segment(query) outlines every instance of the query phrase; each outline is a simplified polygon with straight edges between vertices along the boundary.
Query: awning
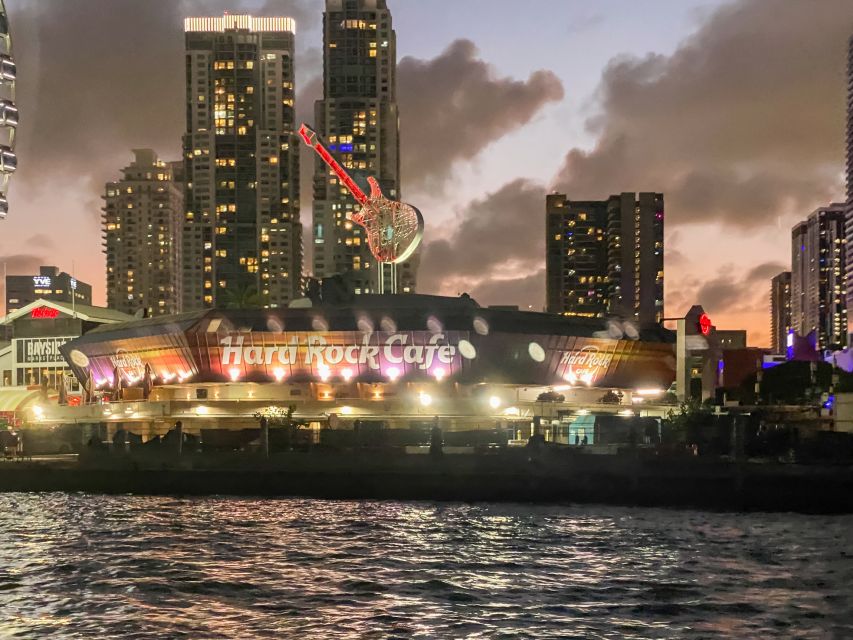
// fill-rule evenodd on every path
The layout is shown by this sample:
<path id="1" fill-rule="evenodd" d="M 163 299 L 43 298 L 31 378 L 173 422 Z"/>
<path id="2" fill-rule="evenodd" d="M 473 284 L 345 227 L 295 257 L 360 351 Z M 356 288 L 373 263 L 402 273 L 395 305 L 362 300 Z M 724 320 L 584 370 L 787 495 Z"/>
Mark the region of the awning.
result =
<path id="1" fill-rule="evenodd" d="M 42 394 L 41 390 L 35 390 L 22 387 L 8 387 L 6 388 L 0 388 L 0 413 L 8 413 L 21 411 L 31 403 L 40 398 Z"/>

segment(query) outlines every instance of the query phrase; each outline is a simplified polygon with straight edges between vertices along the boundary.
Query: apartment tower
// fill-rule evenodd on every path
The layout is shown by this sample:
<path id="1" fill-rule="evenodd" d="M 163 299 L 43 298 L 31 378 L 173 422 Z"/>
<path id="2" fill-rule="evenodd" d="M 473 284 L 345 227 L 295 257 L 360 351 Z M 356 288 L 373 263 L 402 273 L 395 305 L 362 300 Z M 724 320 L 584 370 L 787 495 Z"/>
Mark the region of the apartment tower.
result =
<path id="1" fill-rule="evenodd" d="M 152 149 L 135 149 L 133 162 L 122 170 L 120 181 L 106 183 L 102 219 L 104 247 L 107 269 L 107 307 L 128 314 L 140 312 L 149 317 L 176 313 L 181 310 L 181 245 L 183 210 L 183 184 L 174 180 L 173 163 L 163 162 Z"/>
<path id="2" fill-rule="evenodd" d="M 791 320 L 791 282 L 792 274 L 789 270 L 780 273 L 771 280 L 771 349 L 774 354 L 786 354 L 788 335 L 792 325 Z"/>
<path id="3" fill-rule="evenodd" d="M 315 128 L 339 161 L 366 191 L 366 176 L 375 176 L 387 199 L 401 200 L 399 123 L 396 96 L 396 38 L 386 0 L 327 0 L 323 19 L 324 51 L 323 98 L 315 103 Z M 355 293 L 376 293 L 379 289 L 379 267 L 367 247 L 365 231 L 349 219 L 359 206 L 322 160 L 315 158 L 313 217 L 313 273 L 318 278 L 339 274 L 343 275 Z M 417 261 L 415 257 L 396 267 L 397 292 L 414 292 Z M 385 265 L 385 283 L 390 281 L 390 265 Z"/>
<path id="4" fill-rule="evenodd" d="M 819 208 L 809 216 L 807 220 L 796 225 L 792 230 L 791 321 L 792 328 L 803 337 L 814 331 L 816 335 L 816 349 L 821 350 L 833 350 L 845 347 L 847 343 L 847 291 L 845 279 L 846 248 L 845 227 L 845 204 L 835 203 Z"/>
<path id="5" fill-rule="evenodd" d="M 223 306 L 285 306 L 300 294 L 302 247 L 299 213 L 299 153 L 294 114 L 294 21 L 286 17 L 223 16 L 185 19 L 187 99 L 187 127 L 184 139 L 184 160 L 186 187 L 184 228 L 183 297 L 185 310 Z"/>
<path id="6" fill-rule="evenodd" d="M 602 201 L 570 201 L 565 194 L 554 193 L 546 197 L 546 237 L 547 309 L 551 312 L 580 317 L 602 317 L 613 315 L 643 323 L 660 323 L 663 317 L 664 281 L 663 257 L 664 251 L 664 194 L 647 192 L 637 194 L 625 192 Z"/>

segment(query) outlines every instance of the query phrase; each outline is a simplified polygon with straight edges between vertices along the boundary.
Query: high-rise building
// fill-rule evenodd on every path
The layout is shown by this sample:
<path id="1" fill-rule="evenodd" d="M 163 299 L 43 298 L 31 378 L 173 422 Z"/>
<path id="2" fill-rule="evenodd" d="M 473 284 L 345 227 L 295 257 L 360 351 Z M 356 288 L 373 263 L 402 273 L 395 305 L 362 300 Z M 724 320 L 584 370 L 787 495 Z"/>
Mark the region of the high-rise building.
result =
<path id="1" fill-rule="evenodd" d="M 40 266 L 38 275 L 6 275 L 6 312 L 10 313 L 20 309 L 40 299 L 55 301 L 88 305 L 92 305 L 92 289 L 91 285 L 77 279 L 65 272 L 61 272 L 56 266 Z"/>
<path id="2" fill-rule="evenodd" d="M 181 268 L 183 205 L 183 184 L 175 180 L 172 169 L 177 163 L 163 162 L 152 149 L 134 149 L 134 162 L 122 170 L 120 181 L 106 183 L 103 212 L 103 233 L 107 267 L 107 304 L 109 308 L 129 314 L 141 311 L 148 316 L 178 313 L 181 309 Z"/>
<path id="3" fill-rule="evenodd" d="M 818 208 L 807 220 L 796 225 L 792 231 L 791 321 L 793 329 L 803 337 L 814 331 L 816 335 L 816 346 L 818 350 L 839 349 L 847 345 L 847 319 L 845 269 L 846 240 L 845 235 L 845 204 L 834 203 L 826 207 Z"/>
<path id="4" fill-rule="evenodd" d="M 786 354 L 788 335 L 792 325 L 791 316 L 791 284 L 792 274 L 789 270 L 780 273 L 771 280 L 771 349 L 774 354 Z"/>
<path id="5" fill-rule="evenodd" d="M 315 127 L 342 164 L 361 184 L 368 175 L 376 178 L 386 197 L 393 200 L 401 199 L 399 122 L 396 95 L 396 38 L 386 0 L 327 0 L 323 23 L 324 43 L 324 98 L 315 103 Z M 378 292 L 379 275 L 378 266 L 368 248 L 364 229 L 349 219 L 358 208 L 356 202 L 323 161 L 317 157 L 315 162 L 313 214 L 313 275 L 319 278 L 343 273 L 357 294 Z M 396 266 L 397 291 L 414 291 L 417 257 Z M 385 281 L 389 281 L 391 266 L 385 264 Z"/>
<path id="6" fill-rule="evenodd" d="M 847 243 L 845 256 L 847 265 L 853 265 L 853 39 L 852 35 L 848 42 L 847 81 L 847 115 L 846 138 L 846 236 Z M 848 297 L 847 302 L 848 306 L 853 305 L 853 266 L 852 266 L 846 275 L 847 293 Z"/>
<path id="7" fill-rule="evenodd" d="M 663 317 L 663 298 L 664 208 L 663 193 L 616 194 L 603 201 L 571 201 L 563 194 L 552 194 L 546 197 L 547 307 L 551 312 L 584 317 L 603 317 L 611 314 L 645 323 L 660 323 Z"/>
<path id="8" fill-rule="evenodd" d="M 554 193 L 546 196 L 547 224 L 547 256 L 546 260 L 547 284 L 547 310 L 569 316 L 584 317 L 604 317 L 609 311 L 609 285 L 606 235 L 607 231 L 607 201 L 569 201 L 565 194 Z"/>
<path id="9" fill-rule="evenodd" d="M 286 17 L 223 16 L 185 19 L 187 98 L 187 131 L 184 137 L 185 213 L 183 236 L 183 310 L 217 306 L 285 306 L 300 293 L 302 246 L 299 212 L 299 148 L 295 128 L 294 103 L 294 21 Z"/>

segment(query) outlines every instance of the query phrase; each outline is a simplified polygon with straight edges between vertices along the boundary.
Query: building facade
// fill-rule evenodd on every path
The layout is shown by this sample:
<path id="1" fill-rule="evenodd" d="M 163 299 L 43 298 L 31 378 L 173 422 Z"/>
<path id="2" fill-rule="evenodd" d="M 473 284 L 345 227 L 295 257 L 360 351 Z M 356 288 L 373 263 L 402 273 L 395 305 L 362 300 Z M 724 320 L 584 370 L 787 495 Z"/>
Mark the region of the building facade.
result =
<path id="1" fill-rule="evenodd" d="M 68 302 L 39 299 L 0 318 L 0 326 L 8 335 L 9 343 L 0 343 L 0 387 L 40 387 L 57 390 L 64 381 L 68 383 L 70 390 L 79 390 L 78 381 L 70 376 L 70 368 L 58 349 L 64 344 L 103 324 L 131 321 L 133 317 L 108 309 L 91 306 L 87 304 L 72 305 Z"/>
<path id="2" fill-rule="evenodd" d="M 315 103 L 315 123 L 317 131 L 342 164 L 364 188 L 367 175 L 375 177 L 387 199 L 401 200 L 399 123 L 396 96 L 396 36 L 385 0 L 327 0 L 323 22 L 324 44 L 324 98 Z M 342 273 L 356 294 L 377 293 L 379 285 L 379 267 L 369 250 L 364 229 L 349 219 L 359 206 L 323 161 L 315 158 L 313 215 L 313 272 L 317 279 Z M 395 267 L 397 291 L 405 293 L 415 291 L 417 256 Z M 385 282 L 390 280 L 392 266 L 386 265 Z"/>
<path id="3" fill-rule="evenodd" d="M 260 305 L 267 307 L 285 306 L 301 293 L 302 238 L 299 214 L 299 149 L 295 128 L 294 103 L 294 22 L 291 18 L 227 15 L 219 17 L 185 19 L 187 97 L 187 129 L 184 137 L 185 211 L 183 234 L 183 309 L 188 310 L 224 306 Z"/>
<path id="4" fill-rule="evenodd" d="M 792 326 L 791 315 L 791 271 L 785 271 L 774 277 L 771 281 L 771 349 L 774 354 L 786 354 L 788 335 Z"/>
<path id="5" fill-rule="evenodd" d="M 663 319 L 664 281 L 664 201 L 661 193 L 626 193 L 610 196 L 606 201 L 569 201 L 565 194 L 554 193 L 546 197 L 547 309 L 551 312 L 584 317 L 601 317 L 615 315 L 644 323 L 658 323 Z"/>
<path id="6" fill-rule="evenodd" d="M 845 278 L 846 270 L 845 204 L 833 203 L 812 213 L 807 220 L 796 225 L 792 231 L 791 318 L 793 330 L 801 336 L 806 336 L 814 330 L 817 350 L 836 350 L 847 346 L 847 290 Z"/>
<path id="7" fill-rule="evenodd" d="M 747 349 L 747 331 L 740 329 L 716 329 L 715 334 L 720 349 Z"/>
<path id="8" fill-rule="evenodd" d="M 606 235 L 607 231 L 607 201 L 569 201 L 565 194 L 549 194 L 546 198 L 547 222 L 547 256 L 546 260 L 547 282 L 547 310 L 573 317 L 603 317 L 609 313 L 609 285 Z"/>
<path id="9" fill-rule="evenodd" d="M 92 286 L 77 279 L 65 272 L 61 272 L 56 266 L 40 266 L 38 275 L 6 275 L 6 312 L 10 313 L 26 306 L 39 299 L 87 305 L 92 305 Z"/>
<path id="10" fill-rule="evenodd" d="M 181 310 L 181 290 L 183 198 L 183 184 L 176 181 L 172 171 L 173 163 L 162 162 L 152 149 L 135 149 L 133 162 L 122 170 L 122 177 L 119 181 L 106 183 L 102 221 L 107 270 L 107 306 L 130 315 L 141 311 L 147 316 L 174 314 Z"/>

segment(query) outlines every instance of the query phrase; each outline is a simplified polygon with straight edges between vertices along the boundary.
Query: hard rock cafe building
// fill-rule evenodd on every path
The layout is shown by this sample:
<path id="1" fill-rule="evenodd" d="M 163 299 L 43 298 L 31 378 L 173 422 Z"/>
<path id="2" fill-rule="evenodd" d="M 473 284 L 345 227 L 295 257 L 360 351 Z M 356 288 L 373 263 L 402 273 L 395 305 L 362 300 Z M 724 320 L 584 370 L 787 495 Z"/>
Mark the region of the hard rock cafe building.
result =
<path id="1" fill-rule="evenodd" d="M 619 417 L 662 415 L 666 408 L 656 403 L 676 378 L 676 334 L 658 326 L 636 327 L 500 307 L 481 307 L 468 297 L 398 296 L 360 296 L 353 304 L 265 310 L 211 310 L 101 326 L 58 347 L 84 391 L 80 406 L 51 405 L 37 408 L 36 422 L 99 425 L 109 433 L 121 427 L 145 439 L 166 433 L 179 419 L 185 431 L 203 436 L 213 430 L 256 429 L 258 414 L 274 415 L 292 407 L 294 419 L 319 433 L 323 428 L 352 429 L 365 424 L 379 425 L 381 429 L 409 429 L 438 424 L 444 432 L 505 428 L 511 439 L 524 440 L 538 427 L 547 440 L 572 442 L 581 429 L 589 440 L 597 437 L 591 418 L 596 415 Z"/>

